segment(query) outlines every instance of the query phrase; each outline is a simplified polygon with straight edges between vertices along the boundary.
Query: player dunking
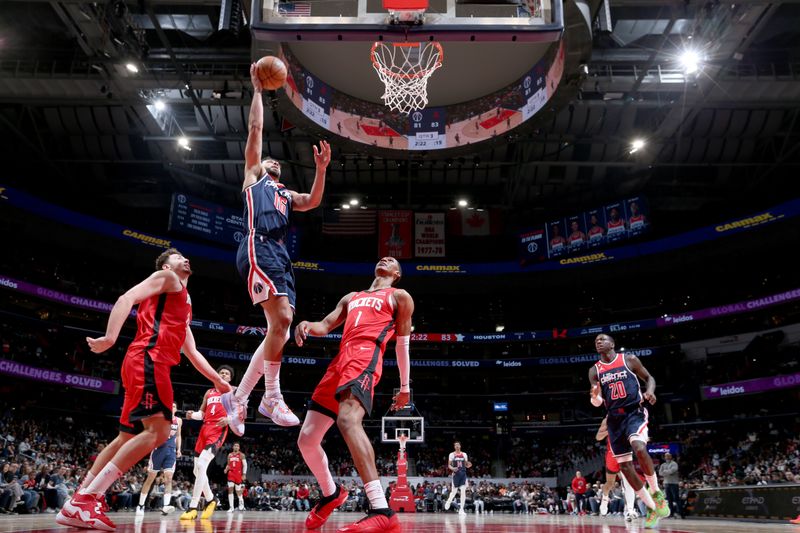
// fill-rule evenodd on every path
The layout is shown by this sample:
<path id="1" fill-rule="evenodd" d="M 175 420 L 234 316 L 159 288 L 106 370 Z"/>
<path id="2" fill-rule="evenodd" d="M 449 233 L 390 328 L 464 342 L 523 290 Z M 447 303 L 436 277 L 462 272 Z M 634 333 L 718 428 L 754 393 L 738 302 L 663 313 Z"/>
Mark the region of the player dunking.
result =
<path id="1" fill-rule="evenodd" d="M 655 380 L 636 356 L 616 353 L 614 339 L 607 334 L 599 334 L 595 340 L 595 346 L 601 358 L 589 369 L 589 380 L 592 386 L 590 395 L 591 403 L 596 406 L 605 405 L 608 412 L 607 422 L 609 445 L 624 475 L 648 509 L 645 526 L 653 529 L 662 517 L 669 516 L 670 511 L 664 495 L 659 489 L 652 461 L 647 451 L 648 431 L 648 412 L 643 402 L 656 403 Z M 635 453 L 649 486 L 649 493 L 636 473 L 632 461 L 632 453 Z M 646 391 L 642 394 L 638 378 L 646 382 Z"/>
<path id="2" fill-rule="evenodd" d="M 205 394 L 201 405 L 198 411 L 187 411 L 186 418 L 193 420 L 202 420 L 203 424 L 195 446 L 194 472 L 195 478 L 192 495 L 188 510 L 181 515 L 180 520 L 192 520 L 198 517 L 197 509 L 202 494 L 206 502 L 206 506 L 201 516 L 203 520 L 211 517 L 216 507 L 216 502 L 208 480 L 207 470 L 209 465 L 224 442 L 227 435 L 229 419 L 221 403 L 221 395 L 216 389 L 208 389 Z M 230 366 L 222 365 L 217 370 L 222 379 L 229 383 L 233 377 L 233 370 Z"/>
<path id="3" fill-rule="evenodd" d="M 249 130 L 245 153 L 245 164 L 242 194 L 245 206 L 244 217 L 247 232 L 238 249 L 236 263 L 240 275 L 246 281 L 252 302 L 262 307 L 268 323 L 267 334 L 255 353 L 236 391 L 222 396 L 223 405 L 230 416 L 230 428 L 239 437 L 244 433 L 244 423 L 249 395 L 261 376 L 264 375 L 266 392 L 258 408 L 258 412 L 282 426 L 296 426 L 300 421 L 286 405 L 281 394 L 279 376 L 283 346 L 288 339 L 295 307 L 295 280 L 291 262 L 285 243 L 292 211 L 307 211 L 319 206 L 323 195 L 326 170 L 331 158 L 331 151 L 327 141 L 321 141 L 319 149 L 313 147 L 316 172 L 310 193 L 302 194 L 288 189 L 280 182 L 281 166 L 277 160 L 270 158 L 262 159 L 263 102 L 261 96 L 262 86 L 253 63 L 250 71 L 254 92 L 249 117 Z"/>
<path id="4" fill-rule="evenodd" d="M 307 529 L 321 528 L 333 511 L 347 499 L 348 490 L 335 484 L 328 466 L 328 459 L 321 445 L 322 439 L 335 421 L 349 449 L 370 503 L 370 510 L 365 518 L 338 530 L 339 532 L 392 531 L 400 527 L 397 518 L 389 507 L 378 475 L 373 448 L 362 424 L 363 416 L 371 412 L 374 390 L 381 377 L 383 356 L 388 340 L 396 333 L 396 352 L 400 378 L 400 390 L 393 399 L 392 410 L 400 409 L 408 403 L 410 392 L 409 343 L 414 302 L 408 292 L 392 287 L 401 277 L 401 266 L 394 258 L 384 257 L 376 264 L 374 281 L 368 290 L 350 293 L 341 299 L 334 310 L 319 322 L 300 321 L 295 331 L 295 341 L 301 347 L 308 336 L 324 336 L 344 322 L 344 327 L 339 350 L 314 392 L 298 441 L 299 448 L 307 465 L 318 481 L 323 496 L 310 512 L 305 523 Z"/>
<path id="5" fill-rule="evenodd" d="M 228 499 L 229 505 L 228 512 L 231 513 L 234 509 L 234 487 L 239 500 L 239 510 L 244 512 L 243 487 L 243 481 L 247 471 L 247 463 L 245 455 L 241 452 L 239 443 L 234 443 L 232 452 L 228 456 L 225 472 L 227 474 L 228 486 Z"/>
<path id="6" fill-rule="evenodd" d="M 60 511 L 56 519 L 57 523 L 68 526 L 113 531 L 116 526 L 106 515 L 105 493 L 122 474 L 169 438 L 171 430 L 173 395 L 170 373 L 172 366 L 180 363 L 181 350 L 197 370 L 213 383 L 219 391 L 226 392 L 231 388 L 208 363 L 201 353 L 197 351 L 190 327 L 191 317 L 191 300 L 187 290 L 188 279 L 192 272 L 189 261 L 176 250 L 171 248 L 162 253 L 156 260 L 156 272 L 121 296 L 112 308 L 104 337 L 86 339 L 92 352 L 101 353 L 114 346 L 121 329 L 133 306 L 139 304 L 136 320 L 137 330 L 135 338 L 129 346 L 122 364 L 121 375 L 125 392 L 118 435 L 98 456 L 79 489 Z"/>
<path id="7" fill-rule="evenodd" d="M 448 468 L 452 473 L 452 482 L 450 494 L 444 506 L 444 510 L 449 510 L 456 493 L 457 488 L 460 492 L 460 498 L 459 515 L 465 515 L 466 513 L 464 508 L 465 504 L 467 481 L 467 469 L 473 465 L 469 461 L 466 453 L 461 451 L 461 443 L 458 441 L 454 441 L 454 451 L 449 454 L 448 459 Z"/>
<path id="8" fill-rule="evenodd" d="M 176 465 L 177 458 L 181 456 L 181 434 L 182 420 L 176 417 L 177 404 L 173 401 L 171 427 L 168 440 L 152 452 L 148 464 L 148 471 L 146 479 L 140 492 L 139 500 L 136 510 L 136 515 L 143 515 L 148 494 L 159 472 L 163 472 L 165 489 L 163 496 L 162 514 L 166 515 L 174 511 L 175 507 L 169 504 L 172 496 L 172 480 Z"/>
<path id="9" fill-rule="evenodd" d="M 602 488 L 602 494 L 600 506 L 600 516 L 608 515 L 609 495 L 618 477 L 624 489 L 625 515 L 626 521 L 632 521 L 634 514 L 635 493 L 632 486 L 628 483 L 624 475 L 621 474 L 619 464 L 611 449 L 607 426 L 607 418 L 604 418 L 596 435 L 596 441 L 606 441 L 606 452 L 605 459 L 606 481 Z"/>

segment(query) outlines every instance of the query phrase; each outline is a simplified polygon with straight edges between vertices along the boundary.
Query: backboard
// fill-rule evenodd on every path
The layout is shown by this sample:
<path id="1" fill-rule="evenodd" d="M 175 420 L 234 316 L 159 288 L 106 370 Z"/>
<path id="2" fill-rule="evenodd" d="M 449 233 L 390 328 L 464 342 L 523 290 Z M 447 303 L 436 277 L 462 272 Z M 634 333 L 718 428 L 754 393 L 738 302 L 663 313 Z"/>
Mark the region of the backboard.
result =
<path id="1" fill-rule="evenodd" d="M 387 417 L 382 417 L 381 426 L 381 442 L 386 443 L 399 443 L 400 434 L 408 437 L 408 443 L 424 443 L 425 439 L 424 422 L 424 417 L 408 416 L 410 417 L 396 416 L 391 416 Z"/>

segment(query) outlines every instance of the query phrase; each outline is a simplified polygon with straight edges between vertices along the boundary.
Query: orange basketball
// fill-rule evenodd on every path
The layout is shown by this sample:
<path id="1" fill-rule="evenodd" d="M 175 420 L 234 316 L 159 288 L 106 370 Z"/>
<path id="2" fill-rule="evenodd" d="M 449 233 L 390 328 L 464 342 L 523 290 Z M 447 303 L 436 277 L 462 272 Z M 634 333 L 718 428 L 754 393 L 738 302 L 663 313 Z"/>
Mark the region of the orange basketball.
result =
<path id="1" fill-rule="evenodd" d="M 256 66 L 259 79 L 263 87 L 268 90 L 275 90 L 283 86 L 287 77 L 287 69 L 285 64 L 278 58 L 274 56 L 265 56 L 258 60 Z"/>

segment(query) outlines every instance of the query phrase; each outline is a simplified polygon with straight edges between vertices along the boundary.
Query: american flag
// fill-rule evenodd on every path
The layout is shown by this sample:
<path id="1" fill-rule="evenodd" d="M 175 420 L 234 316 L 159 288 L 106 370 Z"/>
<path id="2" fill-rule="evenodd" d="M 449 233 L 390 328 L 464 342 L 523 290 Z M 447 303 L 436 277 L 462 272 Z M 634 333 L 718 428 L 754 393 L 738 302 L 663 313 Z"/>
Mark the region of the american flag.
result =
<path id="1" fill-rule="evenodd" d="M 364 209 L 357 208 L 353 209 L 325 209 L 323 217 L 322 233 L 329 235 L 370 235 L 376 233 L 376 211 L 371 209 Z"/>
<path id="2" fill-rule="evenodd" d="M 278 15 L 286 17 L 311 17 L 311 4 L 307 2 L 296 2 L 294 3 L 278 3 Z"/>

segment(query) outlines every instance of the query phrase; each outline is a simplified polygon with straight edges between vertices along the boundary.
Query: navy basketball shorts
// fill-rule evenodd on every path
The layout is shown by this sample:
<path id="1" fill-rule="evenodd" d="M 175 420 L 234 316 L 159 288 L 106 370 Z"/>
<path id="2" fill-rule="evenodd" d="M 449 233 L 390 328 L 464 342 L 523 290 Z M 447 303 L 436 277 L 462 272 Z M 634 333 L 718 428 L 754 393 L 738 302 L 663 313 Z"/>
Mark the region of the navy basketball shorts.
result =
<path id="1" fill-rule="evenodd" d="M 459 470 L 454 473 L 453 478 L 453 486 L 456 488 L 466 485 L 467 477 L 466 471 L 463 470 Z"/>
<path id="2" fill-rule="evenodd" d="M 176 464 L 176 451 L 174 447 L 170 446 L 165 446 L 154 449 L 151 454 L 148 466 L 148 469 L 155 472 L 161 471 L 168 472 L 174 472 Z"/>
<path id="3" fill-rule="evenodd" d="M 607 422 L 609 444 L 614 457 L 618 463 L 630 462 L 632 458 L 632 451 L 631 442 L 637 440 L 644 443 L 648 443 L 648 412 L 646 408 L 640 406 L 628 411 L 617 412 L 609 411 Z"/>
<path id="4" fill-rule="evenodd" d="M 291 307 L 295 308 L 296 301 L 295 280 L 291 260 L 282 240 L 256 234 L 248 234 L 240 243 L 237 253 L 236 262 L 237 270 L 242 278 L 247 284 L 249 294 L 254 305 L 262 303 L 272 297 L 286 296 Z"/>

